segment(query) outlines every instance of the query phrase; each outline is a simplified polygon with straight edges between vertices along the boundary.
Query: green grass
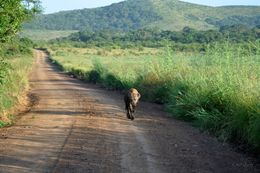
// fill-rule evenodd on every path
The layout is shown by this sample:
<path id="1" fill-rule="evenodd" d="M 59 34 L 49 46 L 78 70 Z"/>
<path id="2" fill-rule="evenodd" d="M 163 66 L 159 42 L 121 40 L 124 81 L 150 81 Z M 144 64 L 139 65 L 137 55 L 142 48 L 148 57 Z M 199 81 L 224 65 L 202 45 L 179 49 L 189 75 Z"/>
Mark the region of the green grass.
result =
<path id="1" fill-rule="evenodd" d="M 21 37 L 25 37 L 30 39 L 34 41 L 47 41 L 58 38 L 65 37 L 66 37 L 75 32 L 77 32 L 78 31 L 70 30 L 65 30 L 61 31 L 57 30 L 36 30 L 24 29 L 20 34 Z"/>
<path id="2" fill-rule="evenodd" d="M 12 124 L 13 118 L 9 113 L 12 108 L 20 102 L 21 97 L 24 93 L 25 91 L 28 87 L 28 74 L 31 68 L 33 60 L 33 58 L 31 54 L 15 54 L 17 55 L 7 56 L 9 58 L 2 59 L 0 65 L 1 69 L 0 70 L 0 121 L 0 127 L 1 127 Z"/>
<path id="3" fill-rule="evenodd" d="M 77 69 L 83 72 L 91 71 L 94 67 L 97 61 L 101 61 L 103 66 L 111 67 L 117 65 L 123 67 L 128 65 L 136 67 L 130 70 L 141 69 L 142 66 L 145 65 L 146 61 L 151 60 L 156 60 L 157 55 L 162 53 L 162 50 L 150 48 L 140 49 L 129 49 L 131 50 L 123 49 L 119 49 L 87 48 L 86 49 L 80 48 L 66 48 L 52 47 L 50 50 L 53 56 L 55 61 L 61 63 L 65 71 L 69 72 Z M 115 73 L 119 72 L 123 70 L 119 67 L 113 69 Z"/>
<path id="4" fill-rule="evenodd" d="M 75 74 L 77 77 L 90 82 L 99 83 L 108 88 L 115 89 L 126 89 L 132 87 L 138 88 L 142 95 L 142 99 L 154 102 L 165 104 L 166 109 L 175 117 L 185 120 L 192 121 L 194 125 L 215 135 L 220 139 L 224 141 L 231 141 L 236 143 L 245 145 L 256 152 L 260 151 L 260 76 L 260 43 L 252 43 L 249 49 L 244 50 L 244 45 L 233 45 L 227 44 L 218 44 L 210 46 L 205 54 L 188 54 L 175 52 L 158 50 L 143 50 L 138 52 L 138 50 L 120 50 L 88 49 L 70 48 L 64 49 L 54 48 L 51 53 L 53 61 L 57 63 L 65 71 Z"/>

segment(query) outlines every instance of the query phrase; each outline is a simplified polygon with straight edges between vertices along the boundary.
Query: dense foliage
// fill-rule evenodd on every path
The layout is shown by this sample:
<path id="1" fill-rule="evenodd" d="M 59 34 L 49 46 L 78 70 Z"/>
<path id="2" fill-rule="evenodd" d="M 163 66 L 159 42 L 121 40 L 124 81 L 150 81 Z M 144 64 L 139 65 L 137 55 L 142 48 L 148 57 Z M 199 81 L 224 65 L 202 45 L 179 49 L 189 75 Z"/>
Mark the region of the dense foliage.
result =
<path id="1" fill-rule="evenodd" d="M 0 0 L 0 42 L 6 41 L 13 37 L 19 30 L 20 29 L 23 22 L 28 19 L 32 17 L 35 13 L 39 12 L 40 7 L 39 5 L 39 1 L 37 0 L 11 0 L 13 1 L 7 0 Z"/>
<path id="2" fill-rule="evenodd" d="M 99 8 L 67 11 L 51 14 L 38 16 L 33 22 L 25 25 L 25 29 L 40 29 L 63 30 L 80 30 L 87 29 L 91 31 L 110 30 L 121 30 L 119 31 L 133 30 L 148 27 L 157 27 L 164 30 L 180 30 L 187 26 L 200 30 L 214 29 L 224 25 L 243 24 L 252 27 L 259 25 L 260 7 L 235 6 L 233 7 L 210 7 L 174 0 L 127 0 L 122 2 Z"/>

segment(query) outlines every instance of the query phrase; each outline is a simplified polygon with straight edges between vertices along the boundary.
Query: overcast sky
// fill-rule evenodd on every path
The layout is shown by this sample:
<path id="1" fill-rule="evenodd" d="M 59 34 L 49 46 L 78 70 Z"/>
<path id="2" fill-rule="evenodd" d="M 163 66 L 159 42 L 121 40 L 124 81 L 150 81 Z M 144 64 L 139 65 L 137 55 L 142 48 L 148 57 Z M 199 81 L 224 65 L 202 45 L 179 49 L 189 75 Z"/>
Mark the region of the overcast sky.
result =
<path id="1" fill-rule="evenodd" d="M 52 13 L 60 11 L 78 9 L 87 8 L 91 8 L 109 5 L 113 3 L 119 2 L 124 0 L 41 0 L 44 11 L 45 14 Z M 256 5 L 260 6 L 260 0 L 183 0 L 183 1 L 213 6 L 232 5 Z"/>

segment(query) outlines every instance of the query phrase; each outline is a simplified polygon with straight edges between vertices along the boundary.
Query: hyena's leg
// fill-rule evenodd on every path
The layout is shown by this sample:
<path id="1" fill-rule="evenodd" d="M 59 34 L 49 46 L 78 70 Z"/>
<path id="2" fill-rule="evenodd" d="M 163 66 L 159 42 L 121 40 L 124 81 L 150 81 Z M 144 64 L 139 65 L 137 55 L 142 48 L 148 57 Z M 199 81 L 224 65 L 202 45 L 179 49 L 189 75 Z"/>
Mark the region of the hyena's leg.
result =
<path id="1" fill-rule="evenodd" d="M 131 111 L 132 111 L 133 114 L 135 111 L 135 109 L 136 107 L 132 105 Z"/>
<path id="2" fill-rule="evenodd" d="M 126 110 L 127 118 L 130 119 L 131 119 L 131 113 L 129 105 L 126 104 Z"/>
<path id="3" fill-rule="evenodd" d="M 131 119 L 131 113 L 128 109 L 127 114 L 127 118 L 130 119 Z"/>
<path id="4" fill-rule="evenodd" d="M 130 110 L 133 114 L 134 110 L 134 107 L 131 103 L 130 105 Z"/>
<path id="5" fill-rule="evenodd" d="M 127 118 L 130 119 L 129 110 L 129 105 L 125 99 L 125 107 Z"/>
<path id="6" fill-rule="evenodd" d="M 132 104 L 130 104 L 130 110 L 129 108 L 130 118 L 132 120 L 134 120 L 133 111 L 134 113 L 134 108 Z"/>
<path id="7" fill-rule="evenodd" d="M 134 120 L 134 117 L 132 112 L 130 112 L 130 119 L 133 120 Z"/>

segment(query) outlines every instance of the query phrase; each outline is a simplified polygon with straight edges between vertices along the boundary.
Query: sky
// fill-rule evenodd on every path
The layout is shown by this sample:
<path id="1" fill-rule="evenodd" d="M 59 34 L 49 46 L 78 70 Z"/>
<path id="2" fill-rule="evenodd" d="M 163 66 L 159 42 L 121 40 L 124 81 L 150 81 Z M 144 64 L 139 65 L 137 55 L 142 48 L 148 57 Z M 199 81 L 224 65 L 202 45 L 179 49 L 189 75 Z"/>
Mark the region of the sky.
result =
<path id="1" fill-rule="evenodd" d="M 110 4 L 120 2 L 124 0 L 41 0 L 44 11 L 44 14 L 54 13 L 55 12 L 69 10 L 87 8 L 92 8 L 110 5 Z M 260 6 L 260 0 L 181 0 L 184 1 L 199 4 L 207 5 L 212 6 L 234 5 L 256 5 Z"/>
<path id="2" fill-rule="evenodd" d="M 113 3 L 121 2 L 123 0 L 41 0 L 43 9 L 44 10 L 43 13 L 46 14 L 52 13 L 60 11 L 71 10 L 75 9 L 92 8 L 98 7 L 105 6 L 109 5 Z"/>

